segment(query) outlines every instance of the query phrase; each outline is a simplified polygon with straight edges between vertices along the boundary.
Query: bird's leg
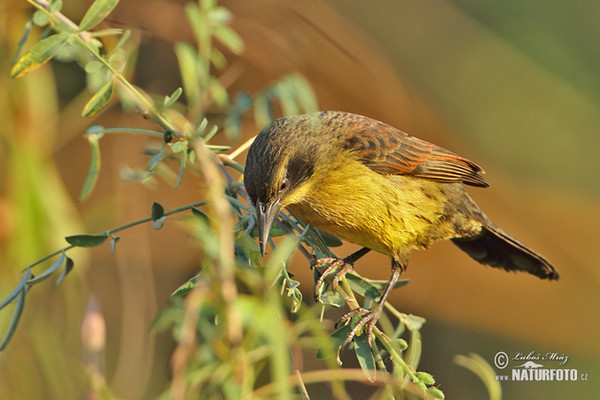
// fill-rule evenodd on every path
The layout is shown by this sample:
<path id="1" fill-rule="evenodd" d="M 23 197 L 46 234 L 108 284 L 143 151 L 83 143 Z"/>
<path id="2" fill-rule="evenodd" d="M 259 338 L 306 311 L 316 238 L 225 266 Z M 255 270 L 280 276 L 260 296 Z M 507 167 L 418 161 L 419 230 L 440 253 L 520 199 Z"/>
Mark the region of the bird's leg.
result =
<path id="1" fill-rule="evenodd" d="M 370 251 L 370 249 L 365 247 L 357 251 L 342 259 L 334 257 L 327 257 L 316 259 L 311 262 L 311 268 L 318 267 L 325 264 L 328 264 L 327 268 L 323 271 L 321 275 L 315 283 L 314 292 L 315 301 L 319 301 L 325 278 L 335 270 L 338 271 L 333 275 L 332 284 L 332 288 L 336 288 L 338 285 L 340 280 L 349 272 L 353 270 L 353 264 L 361 257 Z"/>
<path id="2" fill-rule="evenodd" d="M 383 310 L 386 299 L 398 280 L 400 275 L 404 271 L 405 267 L 392 258 L 392 274 L 384 291 L 379 301 L 376 306 L 369 310 L 362 308 L 358 308 L 351 311 L 342 316 L 336 325 L 338 325 L 347 321 L 351 318 L 358 315 L 362 315 L 362 317 L 348 335 L 340 348 L 340 350 L 350 343 L 354 337 L 363 326 L 366 327 L 367 340 L 370 348 L 372 345 L 372 337 L 373 330 Z"/>

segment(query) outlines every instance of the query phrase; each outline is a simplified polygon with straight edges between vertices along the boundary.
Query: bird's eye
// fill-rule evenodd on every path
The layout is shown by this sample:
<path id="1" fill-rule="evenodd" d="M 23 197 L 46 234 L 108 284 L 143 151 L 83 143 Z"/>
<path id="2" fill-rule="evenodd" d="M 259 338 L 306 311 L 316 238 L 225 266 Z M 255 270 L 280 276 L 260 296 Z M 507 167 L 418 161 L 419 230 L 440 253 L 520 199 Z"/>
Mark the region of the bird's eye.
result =
<path id="1" fill-rule="evenodd" d="M 288 188 L 289 183 L 287 178 L 284 178 L 281 182 L 279 188 L 279 192 L 281 192 Z"/>

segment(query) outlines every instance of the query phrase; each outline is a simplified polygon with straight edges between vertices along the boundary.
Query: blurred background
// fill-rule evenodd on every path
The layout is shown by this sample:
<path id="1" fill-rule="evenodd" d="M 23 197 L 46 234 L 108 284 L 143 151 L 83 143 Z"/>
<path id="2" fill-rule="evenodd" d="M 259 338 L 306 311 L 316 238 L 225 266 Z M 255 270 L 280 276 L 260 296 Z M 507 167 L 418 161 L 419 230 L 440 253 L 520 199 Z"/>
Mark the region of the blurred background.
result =
<path id="1" fill-rule="evenodd" d="M 413 252 L 407 274 L 410 284 L 392 294 L 391 299 L 400 310 L 425 317 L 422 369 L 433 374 L 448 398 L 486 399 L 485 388 L 475 375 L 451 361 L 456 354 L 477 353 L 492 364 L 495 353 L 556 353 L 570 357 L 564 366 L 590 375 L 587 382 L 503 382 L 504 399 L 565 398 L 591 399 L 600 396 L 600 290 L 600 256 L 597 250 L 600 233 L 600 165 L 597 154 L 600 144 L 600 27 L 598 2 L 433 0 L 407 1 L 312 0 L 301 2 L 231 0 L 220 2 L 234 13 L 233 27 L 245 42 L 245 53 L 229 57 L 228 91 L 254 93 L 288 72 L 299 71 L 313 87 L 321 109 L 337 109 L 371 116 L 471 159 L 485 168 L 490 189 L 469 189 L 478 204 L 497 224 L 552 260 L 562 278 L 556 283 L 480 266 L 450 243 L 437 244 L 427 252 Z M 85 89 L 85 75 L 76 64 L 53 62 L 17 81 L 9 78 L 13 58 L 32 10 L 26 1 L 6 0 L 0 5 L 0 125 L 0 297 L 5 297 L 17 283 L 19 269 L 64 245 L 64 235 L 98 232 L 148 215 L 153 200 L 171 208 L 199 200 L 198 178 L 187 174 L 177 192 L 159 179 L 153 189 L 120 179 L 124 167 L 144 166 L 147 158 L 140 151 L 149 140 L 135 136 L 116 136 L 102 139 L 102 173 L 91 198 L 82 204 L 76 202 L 89 165 L 89 145 L 82 135 L 93 122 L 109 126 L 151 126 L 136 115 L 123 113 L 118 105 L 91 120 L 80 116 L 82 107 L 92 94 Z M 77 268 L 60 286 L 43 283 L 29 297 L 21 325 L 8 350 L 0 354 L 0 397 L 17 399 L 83 399 L 91 376 L 85 372 L 82 345 L 95 340 L 103 347 L 102 376 L 114 394 L 122 399 L 155 398 L 168 387 L 169 358 L 174 346 L 169 333 L 155 333 L 149 326 L 156 313 L 168 305 L 170 293 L 198 271 L 199 248 L 173 220 L 159 232 L 146 225 L 126 232 L 113 256 L 105 246 L 72 254 Z M 119 4 L 108 23 L 132 29 L 141 42 L 134 82 L 151 93 L 170 94 L 180 83 L 173 42 L 193 39 L 183 12 L 184 0 L 129 0 Z M 388 258 L 371 253 L 356 265 L 362 276 L 387 280 L 390 272 Z M 291 268 L 308 294 L 313 286 L 307 260 L 297 255 Z M 65 1 L 63 13 L 78 22 L 90 2 Z M 260 131 L 250 118 L 244 122 L 243 141 Z M 9 312 L 0 313 L 2 331 L 10 320 Z M 347 244 L 336 252 L 343 257 L 355 248 Z M 83 320 L 100 312 L 104 318 Z"/>

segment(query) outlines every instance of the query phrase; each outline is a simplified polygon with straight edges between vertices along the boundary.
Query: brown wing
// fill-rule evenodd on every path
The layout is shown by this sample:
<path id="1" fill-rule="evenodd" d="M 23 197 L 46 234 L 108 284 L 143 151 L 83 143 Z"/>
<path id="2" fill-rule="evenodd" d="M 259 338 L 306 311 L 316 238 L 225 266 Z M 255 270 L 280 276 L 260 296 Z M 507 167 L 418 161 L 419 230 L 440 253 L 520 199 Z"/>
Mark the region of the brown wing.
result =
<path id="1" fill-rule="evenodd" d="M 391 126 L 369 118 L 356 115 L 349 115 L 348 131 L 346 137 L 346 148 L 354 152 L 361 162 L 374 171 L 382 174 L 409 175 L 441 182 L 459 182 L 480 187 L 490 186 L 481 175 L 485 172 L 478 165 L 443 148 L 409 135 Z"/>

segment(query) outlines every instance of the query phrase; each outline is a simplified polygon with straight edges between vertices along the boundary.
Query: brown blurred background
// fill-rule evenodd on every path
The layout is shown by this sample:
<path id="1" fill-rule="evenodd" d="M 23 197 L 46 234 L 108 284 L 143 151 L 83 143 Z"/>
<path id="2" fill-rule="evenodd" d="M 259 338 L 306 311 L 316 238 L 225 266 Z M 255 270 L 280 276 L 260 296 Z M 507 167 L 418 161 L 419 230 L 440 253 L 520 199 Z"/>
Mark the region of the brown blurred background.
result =
<path id="1" fill-rule="evenodd" d="M 441 0 L 367 2 L 356 0 L 288 2 L 269 0 L 222 2 L 236 15 L 233 25 L 246 44 L 244 55 L 229 58 L 236 77 L 229 86 L 230 94 L 243 89 L 251 94 L 288 72 L 300 71 L 313 86 L 321 109 L 345 110 L 373 117 L 468 157 L 485 168 L 491 188 L 469 190 L 478 203 L 496 223 L 548 257 L 562 274 L 559 282 L 541 281 L 530 276 L 505 273 L 478 265 L 450 243 L 437 244 L 428 252 L 414 252 L 406 275 L 412 282 L 391 296 L 398 309 L 428 318 L 423 331 L 424 352 L 421 368 L 433 374 L 448 398 L 482 399 L 487 393 L 475 375 L 451 362 L 455 354 L 477 353 L 491 363 L 496 352 L 554 352 L 570 356 L 566 366 L 589 374 L 589 382 L 503 382 L 504 399 L 559 398 L 597 398 L 600 394 L 600 292 L 600 256 L 597 249 L 600 232 L 600 165 L 596 154 L 600 146 L 599 4 L 580 0 L 574 2 Z M 31 10 L 25 1 L 5 0 L 0 7 L 0 140 L 0 294 L 3 298 L 17 283 L 17 270 L 64 244 L 64 235 L 100 231 L 148 215 L 153 200 L 171 208 L 199 200 L 197 177 L 186 174 L 178 191 L 159 180 L 154 189 L 121 181 L 121 168 L 146 165 L 140 150 L 149 140 L 135 136 L 111 136 L 102 139 L 102 172 L 92 198 L 80 205 L 76 201 L 89 164 L 89 147 L 82 134 L 92 122 L 110 126 L 147 126 L 137 115 L 124 115 L 118 106 L 90 121 L 79 116 L 90 94 L 85 89 L 85 75 L 73 64 L 53 63 L 16 81 L 9 78 L 10 65 Z M 198 247 L 172 219 L 160 232 L 144 226 L 125 232 L 114 256 L 105 247 L 73 253 L 76 269 L 59 287 L 50 282 L 37 286 L 28 298 L 22 324 L 8 350 L 0 355 L 0 398 L 65 399 L 85 397 L 86 374 L 82 372 L 81 325 L 88 300 L 96 298 L 107 325 L 103 375 L 114 394 L 123 399 L 154 398 L 167 388 L 172 343 L 168 333 L 157 334 L 148 327 L 158 311 L 168 304 L 170 292 L 198 271 Z M 180 85 L 172 43 L 192 39 L 183 11 L 184 1 L 128 0 L 119 5 L 110 20 L 133 28 L 142 41 L 134 80 L 149 92 L 167 95 Z M 389 276 L 389 260 L 373 253 L 357 264 L 358 271 L 367 277 L 385 279 Z M 308 291 L 313 283 L 306 260 L 297 255 L 292 270 Z M 64 13 L 78 22 L 89 2 L 65 1 Z M 244 139 L 259 132 L 250 119 L 245 124 Z M 4 329 L 11 315 L 1 312 L 0 324 Z M 353 249 L 347 244 L 337 252 L 343 256 Z"/>

